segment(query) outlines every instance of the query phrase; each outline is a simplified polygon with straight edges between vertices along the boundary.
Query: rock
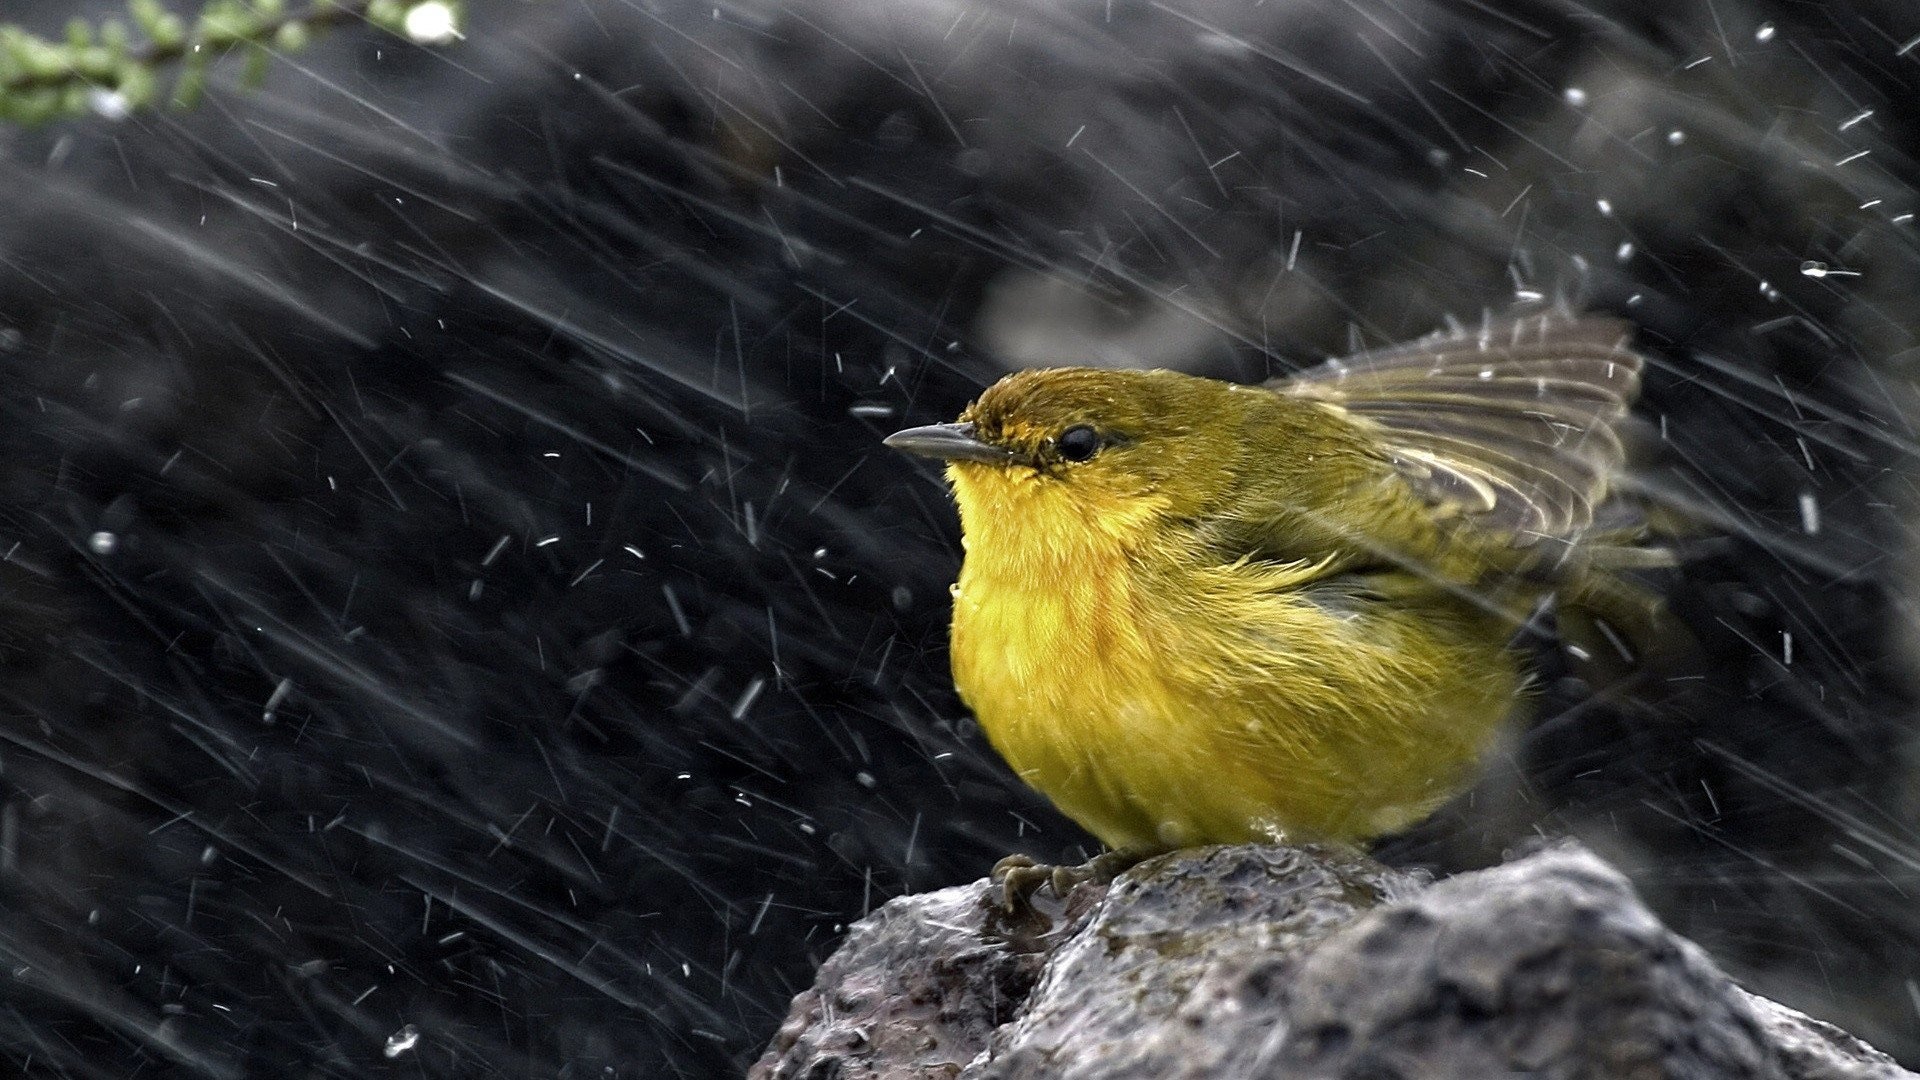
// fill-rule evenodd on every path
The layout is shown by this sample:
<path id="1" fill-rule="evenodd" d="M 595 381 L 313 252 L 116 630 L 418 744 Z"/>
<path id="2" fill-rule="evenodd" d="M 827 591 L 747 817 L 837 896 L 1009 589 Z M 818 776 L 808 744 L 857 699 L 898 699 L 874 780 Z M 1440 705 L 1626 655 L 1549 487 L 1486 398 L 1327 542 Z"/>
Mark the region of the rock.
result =
<path id="1" fill-rule="evenodd" d="M 1082 886 L 1017 925 L 998 913 L 986 882 L 895 900 L 855 926 L 749 1075 L 756 1080 L 1179 1078 L 1279 1078 L 1629 1080 L 1893 1080 L 1914 1075 L 1843 1031 L 1741 990 L 1695 946 L 1667 930 L 1639 901 L 1622 875 L 1582 848 L 1566 846 L 1432 884 L 1357 855 L 1311 848 L 1246 846 L 1197 849 L 1148 860 L 1107 886 Z"/>
<path id="2" fill-rule="evenodd" d="M 766 1055 L 749 1073 L 757 1080 L 864 1080 L 868 1078 L 954 1079 L 978 1055 L 995 1029 L 1011 1020 L 1029 997 L 1052 946 L 1053 918 L 1041 926 L 1011 926 L 985 900 L 993 891 L 983 882 L 893 900 L 852 928 L 845 943 L 822 965 L 814 987 L 798 996 Z M 1053 909 L 1070 924 L 1081 922 L 1095 897 L 1077 889 L 1068 909 Z"/>

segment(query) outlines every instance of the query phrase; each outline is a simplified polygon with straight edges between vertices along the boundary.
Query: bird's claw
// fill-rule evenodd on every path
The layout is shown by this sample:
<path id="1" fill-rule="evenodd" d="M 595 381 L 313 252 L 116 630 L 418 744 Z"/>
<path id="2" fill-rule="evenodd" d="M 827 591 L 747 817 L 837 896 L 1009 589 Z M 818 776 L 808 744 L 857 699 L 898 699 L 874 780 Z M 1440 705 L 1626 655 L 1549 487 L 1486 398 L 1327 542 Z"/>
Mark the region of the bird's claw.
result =
<path id="1" fill-rule="evenodd" d="M 1108 885 L 1122 872 L 1140 861 L 1141 856 L 1127 852 L 1109 851 L 1095 857 L 1082 864 L 1069 866 L 1042 864 L 1027 856 L 1019 854 L 1010 855 L 997 862 L 990 872 L 989 880 L 1000 888 L 1002 908 L 1010 913 L 1030 909 L 1034 892 L 1043 885 L 1048 886 L 1056 898 L 1064 900 L 1073 889 L 1083 884 Z"/>

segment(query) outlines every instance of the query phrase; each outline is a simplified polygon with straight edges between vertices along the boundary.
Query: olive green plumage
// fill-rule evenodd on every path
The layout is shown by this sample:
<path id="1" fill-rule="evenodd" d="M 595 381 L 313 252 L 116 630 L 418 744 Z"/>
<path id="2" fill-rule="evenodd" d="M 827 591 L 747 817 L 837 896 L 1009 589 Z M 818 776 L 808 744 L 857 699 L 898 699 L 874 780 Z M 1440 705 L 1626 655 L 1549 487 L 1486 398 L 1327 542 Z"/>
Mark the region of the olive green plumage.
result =
<path id="1" fill-rule="evenodd" d="M 956 588 L 952 649 L 955 682 L 995 746 L 1026 781 L 1116 850 L 1147 851 L 1207 842 L 1364 839 L 1417 821 L 1472 777 L 1478 758 L 1522 695 L 1527 678 L 1514 633 L 1547 597 L 1636 633 L 1651 631 L 1659 609 L 1616 571 L 1661 560 L 1610 516 L 1607 498 L 1624 456 L 1617 430 L 1637 389 L 1641 364 L 1621 323 L 1560 317 L 1506 323 L 1334 362 L 1260 388 L 1171 373 L 1059 368 L 1015 373 L 989 389 L 954 424 L 899 432 L 889 443 L 946 460 L 965 535 L 966 557 Z"/>

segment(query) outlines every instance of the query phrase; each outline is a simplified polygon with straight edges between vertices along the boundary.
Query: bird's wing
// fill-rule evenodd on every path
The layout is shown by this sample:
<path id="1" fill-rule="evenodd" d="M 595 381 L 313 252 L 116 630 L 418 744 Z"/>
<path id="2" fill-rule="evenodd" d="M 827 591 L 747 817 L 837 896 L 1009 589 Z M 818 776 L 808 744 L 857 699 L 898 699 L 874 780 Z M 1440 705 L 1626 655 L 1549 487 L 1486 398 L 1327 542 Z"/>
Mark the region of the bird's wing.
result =
<path id="1" fill-rule="evenodd" d="M 1624 456 L 1617 429 L 1638 389 L 1643 360 L 1629 348 L 1629 324 L 1605 317 L 1545 316 L 1490 324 L 1478 331 L 1450 332 L 1333 361 L 1270 384 L 1279 393 L 1328 405 L 1367 427 L 1385 445 L 1398 472 L 1428 501 L 1512 534 L 1520 544 L 1541 536 L 1570 537 L 1588 529 Z"/>

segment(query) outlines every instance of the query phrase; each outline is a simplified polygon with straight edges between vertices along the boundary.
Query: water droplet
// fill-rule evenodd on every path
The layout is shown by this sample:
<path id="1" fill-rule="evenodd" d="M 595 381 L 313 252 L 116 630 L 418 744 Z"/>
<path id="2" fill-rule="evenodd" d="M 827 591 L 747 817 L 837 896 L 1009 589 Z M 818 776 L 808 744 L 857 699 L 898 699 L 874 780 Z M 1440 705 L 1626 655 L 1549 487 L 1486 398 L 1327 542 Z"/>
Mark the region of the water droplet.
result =
<path id="1" fill-rule="evenodd" d="M 1683 130 L 1675 129 L 1668 133 L 1666 140 L 1670 146 L 1681 146 L 1685 141 L 1687 136 Z"/>
<path id="2" fill-rule="evenodd" d="M 287 698 L 290 692 L 292 684 L 291 678 L 282 678 L 270 695 L 263 709 L 262 722 L 266 724 L 271 724 L 275 722 L 277 709 Z"/>
<path id="3" fill-rule="evenodd" d="M 1764 22 L 1755 31 L 1755 40 L 1763 43 L 1772 40 L 1776 32 L 1775 26 L 1770 22 Z"/>
<path id="4" fill-rule="evenodd" d="M 415 1025 L 408 1024 L 387 1038 L 383 1051 L 384 1056 L 390 1059 L 395 1058 L 415 1048 L 420 1038 L 420 1033 Z"/>
<path id="5" fill-rule="evenodd" d="M 1597 210 L 1604 216 L 1611 216 L 1613 212 L 1613 207 L 1609 199 L 1601 198 L 1596 201 Z"/>
<path id="6" fill-rule="evenodd" d="M 131 103 L 125 95 L 119 92 L 102 88 L 94 88 L 87 95 L 88 108 L 96 115 L 110 121 L 121 121 L 131 114 Z"/>
<path id="7" fill-rule="evenodd" d="M 1818 535 L 1821 527 L 1819 503 L 1812 492 L 1802 492 L 1798 499 L 1803 531 L 1808 536 Z"/>
<path id="8" fill-rule="evenodd" d="M 110 531 L 103 530 L 92 533 L 88 540 L 88 547 L 94 554 L 103 556 L 112 554 L 117 548 L 118 539 L 116 534 Z"/>
<path id="9" fill-rule="evenodd" d="M 1564 98 L 1567 104 L 1576 108 L 1584 106 L 1588 101 L 1588 94 L 1584 89 L 1577 87 L 1568 87 L 1564 92 Z"/>
<path id="10" fill-rule="evenodd" d="M 440 0 L 429 0 L 408 10 L 403 21 L 403 27 L 407 37 L 416 44 L 429 45 L 446 45 L 460 37 L 455 11 L 451 5 Z"/>
<path id="11" fill-rule="evenodd" d="M 1829 274 L 1829 266 L 1823 262 L 1815 260 L 1807 260 L 1801 264 L 1800 271 L 1803 275 L 1814 278 L 1823 278 Z"/>

